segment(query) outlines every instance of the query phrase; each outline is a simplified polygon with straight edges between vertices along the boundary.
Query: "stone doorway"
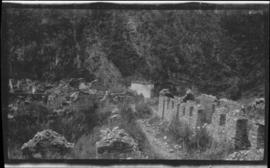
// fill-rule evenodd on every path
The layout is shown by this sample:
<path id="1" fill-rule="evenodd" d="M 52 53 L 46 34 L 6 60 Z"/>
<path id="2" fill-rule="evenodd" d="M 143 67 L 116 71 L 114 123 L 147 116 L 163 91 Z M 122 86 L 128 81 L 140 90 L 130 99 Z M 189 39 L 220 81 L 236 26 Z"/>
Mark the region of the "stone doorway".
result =
<path id="1" fill-rule="evenodd" d="M 248 120 L 246 119 L 238 119 L 236 123 L 236 127 L 235 142 L 235 149 L 240 150 L 246 149 L 250 147 L 251 145 L 248 139 L 248 132 L 247 128 Z"/>

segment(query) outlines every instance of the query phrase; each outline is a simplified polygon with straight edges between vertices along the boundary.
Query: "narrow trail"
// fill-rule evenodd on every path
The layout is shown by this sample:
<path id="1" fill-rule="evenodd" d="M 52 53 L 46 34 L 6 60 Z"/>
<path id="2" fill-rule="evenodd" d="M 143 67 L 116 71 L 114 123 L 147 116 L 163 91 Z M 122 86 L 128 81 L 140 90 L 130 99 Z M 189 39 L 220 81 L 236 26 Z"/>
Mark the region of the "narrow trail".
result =
<path id="1" fill-rule="evenodd" d="M 158 124 L 149 124 L 149 120 L 151 119 L 138 119 L 137 122 L 146 136 L 154 152 L 163 159 L 173 160 L 174 159 L 180 159 L 184 157 L 184 155 L 183 151 L 181 151 L 180 147 L 177 143 L 169 141 L 167 137 L 160 132 L 160 129 Z"/>

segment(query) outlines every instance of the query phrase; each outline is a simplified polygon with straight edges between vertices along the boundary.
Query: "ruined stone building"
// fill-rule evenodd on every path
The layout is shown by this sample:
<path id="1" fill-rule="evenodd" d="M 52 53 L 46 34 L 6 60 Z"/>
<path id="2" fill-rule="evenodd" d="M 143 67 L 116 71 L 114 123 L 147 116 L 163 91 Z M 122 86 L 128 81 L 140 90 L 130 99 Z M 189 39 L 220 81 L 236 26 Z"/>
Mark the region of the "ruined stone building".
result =
<path id="1" fill-rule="evenodd" d="M 254 148 L 264 148 L 264 133 L 265 129 L 263 121 L 253 121 L 249 120 L 245 113 L 241 110 L 241 106 L 239 103 L 229 100 L 225 99 L 221 99 L 217 102 L 216 97 L 208 95 L 202 94 L 193 101 L 182 102 L 180 97 L 172 98 L 162 95 L 160 95 L 159 99 L 158 116 L 166 121 L 170 122 L 174 119 L 177 119 L 186 124 L 193 130 L 205 125 L 208 131 L 215 141 L 220 143 L 227 142 L 233 145 L 234 148 L 239 150 L 243 149 Z"/>

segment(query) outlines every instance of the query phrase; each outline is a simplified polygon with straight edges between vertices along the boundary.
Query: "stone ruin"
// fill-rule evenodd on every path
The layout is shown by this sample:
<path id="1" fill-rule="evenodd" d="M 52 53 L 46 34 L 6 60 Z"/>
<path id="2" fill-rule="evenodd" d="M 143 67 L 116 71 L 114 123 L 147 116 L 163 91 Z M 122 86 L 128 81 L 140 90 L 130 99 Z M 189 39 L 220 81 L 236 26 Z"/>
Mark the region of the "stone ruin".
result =
<path id="1" fill-rule="evenodd" d="M 63 136 L 52 130 L 48 129 L 37 133 L 34 137 L 27 142 L 22 145 L 21 149 L 23 153 L 24 157 L 28 158 L 41 159 L 60 159 L 70 152 L 74 147 L 74 144 L 67 141 L 64 136 Z"/>
<path id="2" fill-rule="evenodd" d="M 217 100 L 214 96 L 203 94 L 195 98 L 195 101 L 191 101 L 183 102 L 181 97 L 176 97 L 172 98 L 164 95 L 165 94 L 160 94 L 159 98 L 158 113 L 157 115 L 161 118 L 171 123 L 175 118 L 189 125 L 192 130 L 194 130 L 205 125 L 208 131 L 215 141 L 220 142 L 227 142 L 233 145 L 234 149 L 238 150 L 258 148 L 264 148 L 264 136 L 265 128 L 263 120 L 260 121 L 256 120 L 249 120 L 246 114 L 242 109 L 241 104 L 227 99 L 221 99 Z"/>

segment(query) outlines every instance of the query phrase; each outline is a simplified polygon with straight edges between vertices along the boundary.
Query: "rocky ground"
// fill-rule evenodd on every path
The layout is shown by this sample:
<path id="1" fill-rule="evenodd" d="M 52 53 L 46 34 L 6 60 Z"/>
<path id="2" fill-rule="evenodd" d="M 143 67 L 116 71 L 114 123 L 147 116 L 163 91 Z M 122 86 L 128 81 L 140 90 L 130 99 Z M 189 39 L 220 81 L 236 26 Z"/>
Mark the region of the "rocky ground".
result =
<path id="1" fill-rule="evenodd" d="M 162 135 L 160 132 L 160 130 L 159 125 L 153 124 L 149 124 L 149 119 L 140 119 L 142 120 L 138 120 L 138 122 L 144 132 L 145 132 L 146 136 L 150 143 L 154 151 L 163 159 L 179 159 L 183 158 L 184 153 L 181 150 L 181 146 L 178 144 L 169 140 L 166 135 L 162 136 Z"/>

